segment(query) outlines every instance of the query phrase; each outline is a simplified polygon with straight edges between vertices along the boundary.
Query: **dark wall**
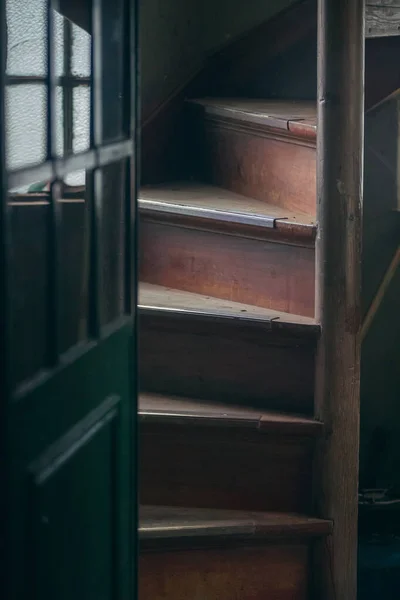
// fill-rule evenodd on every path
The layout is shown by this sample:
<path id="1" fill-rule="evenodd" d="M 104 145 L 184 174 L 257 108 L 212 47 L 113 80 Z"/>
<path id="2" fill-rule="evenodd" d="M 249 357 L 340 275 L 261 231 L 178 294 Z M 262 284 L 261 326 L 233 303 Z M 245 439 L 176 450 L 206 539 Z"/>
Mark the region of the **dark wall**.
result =
<path id="1" fill-rule="evenodd" d="M 399 309 L 400 289 L 400 270 L 397 273 L 366 338 L 362 350 L 361 383 L 361 438 L 360 461 L 360 484 L 365 487 L 382 487 L 393 486 L 400 495 L 400 327 Z"/>
<path id="2" fill-rule="evenodd" d="M 142 102 L 143 113 L 147 116 L 203 65 L 206 58 L 218 49 L 291 4 L 294 0 L 248 0 L 244 3 L 240 0 L 142 0 L 141 5 L 141 56 Z"/>
<path id="3" fill-rule="evenodd" d="M 362 348 L 361 405 L 361 452 L 360 457 L 361 475 L 360 482 L 362 486 L 395 486 L 400 493 L 400 418 L 400 320 L 399 312 L 400 286 L 400 273 L 398 269 L 393 280 L 365 339 Z M 400 241 L 400 214 L 396 210 L 399 204 L 400 132 L 399 120 L 400 110 L 399 96 L 395 94 L 367 114 L 365 120 L 364 224 L 363 239 L 363 311 L 367 311 L 376 293 Z"/>

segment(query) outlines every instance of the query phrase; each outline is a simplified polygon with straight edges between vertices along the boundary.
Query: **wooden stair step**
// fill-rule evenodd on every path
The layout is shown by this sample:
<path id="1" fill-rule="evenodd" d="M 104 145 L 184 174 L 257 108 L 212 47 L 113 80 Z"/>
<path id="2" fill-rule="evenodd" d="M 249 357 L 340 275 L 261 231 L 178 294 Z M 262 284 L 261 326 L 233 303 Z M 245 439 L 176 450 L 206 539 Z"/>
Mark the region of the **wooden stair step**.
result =
<path id="1" fill-rule="evenodd" d="M 233 99 L 229 98 L 203 98 L 190 100 L 189 102 L 202 107 L 205 116 L 223 117 L 240 122 L 251 123 L 257 126 L 260 132 L 263 128 L 283 130 L 294 136 L 303 137 L 316 140 L 317 121 L 316 106 L 315 102 L 306 101 L 274 100 L 258 100 L 242 98 Z"/>
<path id="2" fill-rule="evenodd" d="M 210 400 L 281 409 L 292 409 L 296 412 L 304 413 L 312 410 L 315 349 L 320 330 L 315 321 L 309 318 L 218 299 L 159 286 L 141 283 L 139 289 L 140 365 L 142 391 L 171 394 Z"/>
<path id="3" fill-rule="evenodd" d="M 313 318 L 262 308 L 248 304 L 223 300 L 213 297 L 140 282 L 139 287 L 139 309 L 141 313 L 150 312 L 168 313 L 183 318 L 196 318 L 204 320 L 214 319 L 231 322 L 241 325 L 250 325 L 261 326 L 266 330 L 279 330 L 288 332 L 294 335 L 304 335 L 318 338 L 320 327 Z"/>
<path id="4" fill-rule="evenodd" d="M 163 395 L 141 394 L 139 404 L 140 438 L 140 497 L 143 504 L 186 506 L 248 510 L 267 510 L 308 513 L 311 509 L 312 495 L 312 469 L 315 441 L 322 431 L 323 424 L 311 418 L 270 411 L 260 411 Z"/>
<path id="5" fill-rule="evenodd" d="M 315 250 L 316 224 L 309 215 L 295 213 L 285 208 L 250 199 L 220 188 L 195 182 L 180 182 L 142 188 L 139 203 L 141 223 L 141 239 L 140 280 L 150 283 L 278 310 L 310 316 L 314 314 Z"/>
<path id="6" fill-rule="evenodd" d="M 145 546 L 157 544 L 159 540 L 173 545 L 176 541 L 180 540 L 186 545 L 196 544 L 197 540 L 215 538 L 219 539 L 228 537 L 252 540 L 256 538 L 266 541 L 284 539 L 312 538 L 329 535 L 333 529 L 331 521 L 295 514 L 266 512 L 222 510 L 161 506 L 145 506 L 141 505 L 139 513 L 139 535 L 141 543 Z"/>
<path id="7" fill-rule="evenodd" d="M 138 202 L 140 214 L 155 219 L 175 222 L 179 218 L 187 225 L 193 224 L 195 226 L 207 223 L 208 228 L 220 225 L 230 232 L 235 231 L 234 227 L 244 233 L 254 233 L 253 228 L 261 230 L 270 229 L 308 239 L 315 239 L 316 231 L 315 219 L 311 216 L 304 213 L 296 213 L 285 208 L 243 196 L 222 188 L 193 181 L 187 182 L 183 181 L 165 184 L 161 184 L 142 187 L 139 194 Z"/>
<path id="8" fill-rule="evenodd" d="M 261 433 L 273 433 L 287 435 L 318 436 L 323 426 L 322 422 L 307 417 L 274 411 L 264 411 L 209 402 L 199 402 L 192 399 L 154 394 L 142 393 L 139 398 L 138 417 L 143 426 L 148 423 L 156 424 L 207 427 L 235 428 L 256 430 Z"/>
<path id="9" fill-rule="evenodd" d="M 329 534 L 332 526 L 326 521 L 289 514 L 283 514 L 206 510 L 148 506 L 141 508 L 139 531 L 140 540 L 139 577 L 139 597 L 143 600 L 186 600 L 190 598 L 207 598 L 211 600 L 231 600 L 235 598 L 250 600 L 257 598 L 280 600 L 307 600 L 312 592 L 310 581 L 310 548 L 315 540 Z"/>
<path id="10" fill-rule="evenodd" d="M 316 215 L 316 102 L 277 100 L 228 99 L 206 98 L 188 101 L 187 151 L 192 157 L 191 175 L 202 180 L 218 185 L 231 191 L 297 212 Z"/>

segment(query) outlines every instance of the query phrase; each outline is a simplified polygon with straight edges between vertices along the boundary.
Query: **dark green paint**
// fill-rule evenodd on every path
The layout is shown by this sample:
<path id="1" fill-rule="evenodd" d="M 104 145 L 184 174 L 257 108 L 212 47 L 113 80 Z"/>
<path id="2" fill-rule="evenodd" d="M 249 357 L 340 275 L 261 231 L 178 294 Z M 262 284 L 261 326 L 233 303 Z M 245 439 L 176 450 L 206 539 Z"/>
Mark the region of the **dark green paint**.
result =
<path id="1" fill-rule="evenodd" d="M 1 435 L 0 492 L 2 515 L 7 526 L 0 529 L 0 545 L 4 538 L 6 555 L 0 558 L 0 600 L 132 600 L 135 596 L 136 526 L 136 343 L 135 310 L 136 287 L 135 224 L 136 164 L 122 140 L 136 139 L 137 103 L 137 1 L 96 1 L 85 3 L 93 9 L 94 23 L 99 24 L 93 46 L 93 98 L 110 131 L 95 118 L 91 121 L 91 137 L 97 148 L 111 139 L 121 141 L 117 155 L 108 154 L 109 165 L 99 166 L 97 153 L 95 170 L 97 182 L 105 172 L 102 184 L 93 190 L 87 185 L 86 206 L 91 212 L 90 226 L 75 212 L 60 210 L 52 190 L 50 210 L 13 208 L 7 203 L 11 181 L 31 183 L 44 177 L 34 166 L 12 176 L 6 174 L 5 139 L 5 79 L 0 73 L 0 274 L 2 281 L 0 292 L 0 417 Z M 72 167 L 59 156 L 64 169 L 93 169 L 93 157 L 82 152 Z M 6 1 L 0 0 L 0 27 L 6 40 Z M 76 335 L 82 317 L 96 341 L 85 341 L 86 327 Z M 47 106 L 50 142 L 54 137 L 51 102 Z M 111 37 L 114 72 L 105 57 Z M 0 62 L 5 65 L 6 45 L 0 43 Z M 52 44 L 47 44 L 48 62 L 53 62 Z M 128 161 L 133 174 L 130 181 L 125 173 Z M 56 86 L 55 78 L 49 75 L 50 90 Z M 50 23 L 53 14 L 49 3 Z M 48 162 L 54 155 L 49 151 Z M 86 253 L 87 241 L 91 251 Z"/>
<path id="2" fill-rule="evenodd" d="M 132 322 L 126 319 L 110 334 L 18 398 L 10 406 L 10 418 L 12 469 L 12 507 L 11 524 L 12 580 L 13 598 L 33 598 L 43 600 L 112 600 L 132 598 L 132 574 L 134 562 L 134 516 L 135 496 L 132 488 L 134 425 L 137 406 L 132 391 L 131 370 L 134 363 Z"/>

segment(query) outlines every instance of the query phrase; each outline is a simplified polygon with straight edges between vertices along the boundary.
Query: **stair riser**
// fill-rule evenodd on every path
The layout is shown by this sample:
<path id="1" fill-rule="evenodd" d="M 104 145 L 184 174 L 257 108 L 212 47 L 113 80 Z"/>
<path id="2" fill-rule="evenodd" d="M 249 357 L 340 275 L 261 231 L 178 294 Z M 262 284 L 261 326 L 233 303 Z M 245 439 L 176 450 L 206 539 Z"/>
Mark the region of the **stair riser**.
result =
<path id="1" fill-rule="evenodd" d="M 306 545 L 269 545 L 261 547 L 222 549 L 214 548 L 203 550 L 198 550 L 146 553 L 141 555 L 139 561 L 139 599 L 144 600 L 185 600 L 197 598 L 207 600 L 230 600 L 238 598 L 242 600 L 305 600 L 310 597 L 309 574 L 309 551 Z"/>
<path id="2" fill-rule="evenodd" d="M 206 399 L 266 408 L 285 409 L 310 414 L 313 408 L 313 396 L 316 340 L 298 338 L 290 340 L 261 326 L 235 324 L 232 320 L 221 322 L 209 320 L 182 319 L 169 314 L 140 314 L 139 326 L 140 358 L 140 382 L 142 391 L 179 395 L 191 398 Z"/>
<path id="3" fill-rule="evenodd" d="M 204 177 L 210 182 L 237 193 L 286 208 L 290 211 L 300 212 L 315 215 L 316 211 L 316 151 L 313 145 L 289 139 L 284 140 L 277 137 L 267 137 L 260 135 L 255 131 L 248 131 L 237 128 L 227 128 L 214 123 L 205 122 L 204 131 L 200 137 L 201 142 L 200 151 L 204 153 Z"/>
<path id="4" fill-rule="evenodd" d="M 141 248 L 140 279 L 145 282 L 234 301 L 310 317 L 314 317 L 315 256 L 313 247 L 293 245 L 214 232 L 175 226 L 141 219 Z M 275 230 L 268 230 L 273 234 Z"/>
<path id="5" fill-rule="evenodd" d="M 312 461 L 315 439 L 301 436 L 268 435 L 260 432 L 233 428 L 225 430 L 215 427 L 188 427 L 151 424 L 145 421 L 141 424 L 140 447 L 140 504 L 265 511 L 279 511 L 309 513 L 311 508 L 312 470 Z"/>

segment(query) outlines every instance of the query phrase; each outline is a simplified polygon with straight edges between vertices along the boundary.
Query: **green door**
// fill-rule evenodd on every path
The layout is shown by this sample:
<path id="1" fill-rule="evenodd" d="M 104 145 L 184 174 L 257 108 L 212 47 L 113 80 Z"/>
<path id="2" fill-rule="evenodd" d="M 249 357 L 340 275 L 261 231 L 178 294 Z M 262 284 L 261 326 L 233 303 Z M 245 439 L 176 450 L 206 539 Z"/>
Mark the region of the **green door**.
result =
<path id="1" fill-rule="evenodd" d="M 64 18 L 57 1 L 35 0 L 1 0 L 2 48 L 2 79 L 0 124 L 1 198 L 1 323 L 1 412 L 0 417 L 2 538 L 6 543 L 1 566 L 0 597 L 9 600 L 130 600 L 135 597 L 136 509 L 136 345 L 135 322 L 136 292 L 135 208 L 136 106 L 136 8 L 131 0 L 93 0 L 89 28 Z"/>

